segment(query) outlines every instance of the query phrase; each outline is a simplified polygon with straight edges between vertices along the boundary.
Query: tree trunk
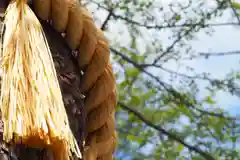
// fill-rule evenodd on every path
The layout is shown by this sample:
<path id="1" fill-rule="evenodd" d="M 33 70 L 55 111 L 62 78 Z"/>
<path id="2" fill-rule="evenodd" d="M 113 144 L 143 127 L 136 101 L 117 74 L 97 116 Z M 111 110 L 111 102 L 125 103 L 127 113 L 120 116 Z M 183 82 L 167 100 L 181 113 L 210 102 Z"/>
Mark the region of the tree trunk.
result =
<path id="1" fill-rule="evenodd" d="M 80 85 L 81 81 L 81 72 L 78 68 L 78 65 L 71 50 L 70 50 L 62 36 L 58 33 L 46 22 L 42 22 L 43 27 L 49 43 L 58 77 L 58 78 L 62 93 L 66 110 L 68 115 L 71 127 L 74 134 L 77 139 L 82 151 L 84 150 L 82 146 L 84 137 L 85 119 L 85 115 L 83 109 L 83 99 L 80 98 L 84 96 L 82 96 L 80 90 L 78 89 Z M 47 151 L 46 149 L 38 149 L 28 148 L 21 145 L 6 147 L 2 147 L 2 153 L 5 153 L 0 155 L 0 160 L 5 160 L 9 159 L 14 160 L 14 156 L 11 156 L 10 153 L 14 153 L 19 160 L 52 160 L 53 158 L 51 151 Z M 6 6 L 5 0 L 0 0 L 0 16 L 4 13 L 4 9 Z"/>

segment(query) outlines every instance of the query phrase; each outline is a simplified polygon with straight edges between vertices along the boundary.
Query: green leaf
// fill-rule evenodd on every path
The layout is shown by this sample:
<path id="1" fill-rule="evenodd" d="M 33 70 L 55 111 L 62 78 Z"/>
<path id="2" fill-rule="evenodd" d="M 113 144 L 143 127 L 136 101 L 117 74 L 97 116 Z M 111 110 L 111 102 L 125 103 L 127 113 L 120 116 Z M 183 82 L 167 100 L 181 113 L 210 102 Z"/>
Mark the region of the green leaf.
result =
<path id="1" fill-rule="evenodd" d="M 176 21 L 182 20 L 181 19 L 181 15 L 178 15 L 175 17 Z"/>
<path id="2" fill-rule="evenodd" d="M 240 79 L 240 74 L 237 74 L 236 77 L 238 79 Z"/>
<path id="3" fill-rule="evenodd" d="M 193 57 L 196 62 L 200 58 L 194 58 L 195 52 L 190 44 L 185 42 L 190 41 L 198 35 L 199 31 L 203 30 L 211 19 L 221 18 L 223 13 L 229 8 L 229 3 L 223 0 L 216 3 L 216 7 L 212 8 L 203 1 L 184 6 L 178 6 L 183 8 L 175 12 L 174 7 L 178 5 L 174 4 L 164 5 L 155 3 L 154 0 L 124 0 L 120 1 L 114 6 L 108 0 L 103 1 L 107 3 L 98 3 L 104 7 L 116 7 L 117 16 L 110 18 L 110 24 L 115 24 L 116 30 L 110 29 L 106 31 L 111 41 L 111 47 L 113 47 L 125 55 L 130 61 L 119 55 L 113 53 L 113 63 L 117 63 L 119 67 L 124 70 L 124 74 L 119 72 L 117 79 L 122 79 L 118 84 L 118 100 L 127 106 L 134 109 L 153 125 L 158 126 L 192 146 L 197 147 L 208 154 L 213 156 L 216 160 L 220 157 L 224 159 L 239 159 L 239 149 L 233 148 L 233 144 L 238 142 L 238 137 L 240 134 L 240 128 L 239 123 L 221 116 L 216 116 L 210 113 L 222 114 L 225 116 L 231 116 L 226 110 L 226 106 L 219 106 L 218 91 L 222 90 L 227 92 L 239 82 L 240 76 L 239 69 L 222 78 L 209 75 L 207 69 L 200 73 L 196 72 L 196 77 L 194 73 L 194 63 L 188 64 L 186 69 L 190 71 L 183 74 L 187 76 L 179 76 L 175 78 L 175 72 L 168 72 L 169 76 L 165 76 L 162 69 L 156 66 L 152 66 L 144 69 L 156 77 L 156 79 L 135 68 L 142 69 L 131 63 L 144 64 L 151 64 L 155 58 L 161 56 L 170 46 L 169 55 L 164 57 L 160 60 L 158 65 L 163 65 L 168 61 L 175 61 L 181 57 Z M 117 155 L 119 159 L 146 160 L 156 160 L 160 159 L 173 160 L 183 160 L 187 158 L 194 160 L 202 160 L 207 159 L 201 154 L 190 151 L 187 146 L 183 145 L 167 134 L 161 133 L 132 112 L 118 106 L 116 114 L 116 120 L 119 138 L 119 147 Z M 169 28 L 169 35 L 167 34 L 165 39 L 161 37 L 162 30 L 157 26 Z M 235 9 L 240 12 L 240 2 L 235 0 L 232 5 Z M 207 80 L 203 88 L 197 77 L 202 77 Z M 175 29 L 174 24 L 183 22 L 189 26 L 179 26 Z M 148 148 L 148 144 L 152 147 L 146 153 L 144 149 Z M 198 109 L 210 112 L 209 113 L 199 112 Z M 166 73 L 171 66 L 166 65 Z M 158 19 L 163 15 L 163 21 Z M 179 62 L 179 67 L 184 67 Z M 234 129 L 233 123 L 237 123 Z M 179 41 L 173 42 L 179 38 Z M 180 74 L 176 71 L 176 75 Z M 211 111 L 207 109 L 211 107 Z M 157 14 L 152 15 L 153 12 Z"/>
<path id="4" fill-rule="evenodd" d="M 231 136 L 231 139 L 233 143 L 235 143 L 239 137 L 240 136 Z"/>
<path id="5" fill-rule="evenodd" d="M 127 135 L 127 140 L 132 141 L 138 141 L 138 137 L 137 137 L 133 135 Z"/>
<path id="6" fill-rule="evenodd" d="M 183 151 L 184 147 L 184 146 L 180 144 L 178 145 L 176 150 L 178 151 L 176 152 L 180 152 Z"/>
<path id="7" fill-rule="evenodd" d="M 132 95 L 132 100 L 131 101 L 132 103 L 130 104 L 134 104 L 136 106 L 140 105 L 141 101 L 141 98 L 138 96 L 136 96 Z"/>
<path id="8" fill-rule="evenodd" d="M 131 77 L 135 77 L 139 74 L 139 70 L 135 68 L 130 68 L 132 69 L 127 69 L 126 72 L 127 75 Z"/>
<path id="9" fill-rule="evenodd" d="M 205 100 L 208 104 L 216 104 L 216 102 L 209 96 L 207 96 Z"/>
<path id="10" fill-rule="evenodd" d="M 240 9 L 240 3 L 235 2 L 231 2 L 232 6 L 237 9 Z"/>

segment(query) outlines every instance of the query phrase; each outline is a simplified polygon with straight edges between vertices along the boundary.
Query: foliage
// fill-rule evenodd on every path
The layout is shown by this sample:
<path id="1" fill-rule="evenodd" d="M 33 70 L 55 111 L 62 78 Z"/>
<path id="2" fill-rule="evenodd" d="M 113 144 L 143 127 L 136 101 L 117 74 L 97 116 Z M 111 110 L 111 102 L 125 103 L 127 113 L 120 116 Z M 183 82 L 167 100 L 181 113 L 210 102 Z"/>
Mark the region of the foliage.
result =
<path id="1" fill-rule="evenodd" d="M 239 159 L 240 154 L 238 145 L 240 133 L 240 127 L 237 119 L 224 110 L 224 106 L 219 106 L 216 93 L 220 91 L 228 92 L 239 97 L 238 84 L 240 76 L 239 71 L 232 71 L 223 78 L 214 78 L 208 73 L 195 73 L 192 65 L 185 67 L 187 73 L 180 73 L 168 67 L 165 67 L 167 63 L 175 64 L 179 64 L 184 67 L 180 62 L 184 59 L 195 60 L 199 58 L 203 58 L 207 61 L 209 57 L 224 56 L 228 54 L 239 54 L 238 51 L 226 53 L 200 53 L 193 50 L 190 42 L 197 38 L 197 33 L 204 32 L 210 36 L 213 31 L 214 27 L 225 26 L 238 26 L 240 23 L 239 13 L 240 9 L 240 4 L 229 0 L 195 0 L 181 1 L 129 0 L 113 1 L 101 0 L 93 1 L 82 2 L 93 11 L 97 24 L 100 20 L 100 27 L 105 30 L 106 36 L 109 39 L 112 53 L 112 59 L 118 82 L 118 87 L 119 101 L 116 115 L 119 140 L 119 146 L 116 155 L 116 159 L 147 160 L 163 159 L 170 160 L 184 160 L 188 159 L 197 160 L 207 159 L 208 160 L 221 159 Z M 234 13 L 232 17 L 233 22 L 211 23 L 217 17 L 221 17 L 226 12 Z M 200 90 L 199 81 L 204 81 L 206 85 L 204 97 L 199 98 Z M 161 38 L 166 34 L 168 35 L 166 39 Z"/>

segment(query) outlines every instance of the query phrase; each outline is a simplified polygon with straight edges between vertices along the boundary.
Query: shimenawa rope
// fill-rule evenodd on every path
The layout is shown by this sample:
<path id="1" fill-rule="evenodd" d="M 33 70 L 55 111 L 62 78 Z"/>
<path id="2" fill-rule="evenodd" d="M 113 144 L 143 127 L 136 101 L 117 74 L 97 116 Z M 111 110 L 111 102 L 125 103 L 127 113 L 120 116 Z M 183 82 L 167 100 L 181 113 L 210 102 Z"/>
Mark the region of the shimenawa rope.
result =
<path id="1" fill-rule="evenodd" d="M 112 155 L 116 148 L 117 144 L 117 139 L 114 122 L 114 115 L 117 98 L 116 93 L 115 80 L 109 59 L 110 53 L 108 42 L 104 37 L 103 32 L 95 26 L 90 14 L 77 0 L 34 0 L 33 3 L 34 10 L 40 19 L 49 21 L 58 32 L 66 33 L 65 38 L 70 48 L 79 52 L 78 59 L 79 66 L 84 72 L 81 89 L 86 95 L 85 108 L 87 112 L 87 120 L 88 118 L 87 127 L 88 127 L 87 132 L 86 144 L 87 148 L 85 154 L 85 160 L 111 160 L 113 159 Z"/>

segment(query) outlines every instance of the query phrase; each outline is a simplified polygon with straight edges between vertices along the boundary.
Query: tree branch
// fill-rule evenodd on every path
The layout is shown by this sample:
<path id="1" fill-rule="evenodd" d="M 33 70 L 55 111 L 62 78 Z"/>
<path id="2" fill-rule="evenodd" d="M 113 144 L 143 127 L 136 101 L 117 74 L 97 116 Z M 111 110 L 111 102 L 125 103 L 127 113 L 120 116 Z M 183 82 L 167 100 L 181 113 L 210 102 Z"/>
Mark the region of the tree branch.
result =
<path id="1" fill-rule="evenodd" d="M 183 145 L 191 151 L 193 151 L 199 154 L 207 160 L 215 160 L 209 153 L 205 152 L 199 148 L 191 145 L 187 143 L 179 137 L 176 135 L 167 131 L 159 126 L 158 126 L 154 124 L 150 121 L 146 119 L 143 115 L 136 110 L 127 106 L 124 104 L 120 102 L 118 103 L 120 107 L 129 112 L 134 114 L 135 116 L 141 120 L 150 127 L 158 131 L 167 136 L 171 139 L 174 140 Z"/>
<path id="2" fill-rule="evenodd" d="M 235 50 L 235 51 L 219 52 L 199 52 L 199 55 L 190 57 L 183 58 L 183 60 L 190 60 L 198 58 L 203 58 L 207 59 L 211 57 L 216 57 L 225 56 L 240 55 L 240 50 Z"/>
<path id="3" fill-rule="evenodd" d="M 108 23 L 110 19 L 113 14 L 114 10 L 112 7 L 109 11 L 109 13 L 102 25 L 101 28 L 101 30 L 106 30 L 107 24 Z"/>
<path id="4" fill-rule="evenodd" d="M 187 28 L 194 26 L 201 26 L 205 28 L 206 27 L 213 27 L 230 26 L 239 26 L 239 24 L 234 22 L 230 22 L 214 23 L 203 24 L 199 23 L 194 23 L 174 24 L 158 25 L 151 25 L 143 24 L 139 22 L 129 19 L 129 18 L 114 14 L 113 15 L 114 18 L 122 20 L 127 21 L 127 22 L 137 26 L 142 27 L 149 29 L 163 29 L 178 28 L 189 27 Z"/>
<path id="5" fill-rule="evenodd" d="M 193 25 L 191 28 L 187 30 L 184 34 L 180 35 L 180 33 L 178 37 L 175 41 L 174 39 L 173 43 L 169 46 L 167 47 L 166 51 L 165 51 L 157 57 L 155 59 L 153 63 L 153 64 L 157 64 L 161 59 L 162 58 L 167 54 L 172 51 L 175 46 L 178 42 L 182 40 L 182 38 L 188 35 L 194 28 Z"/>
<path id="6" fill-rule="evenodd" d="M 177 100 L 176 103 L 180 104 L 184 104 L 186 106 L 196 110 L 201 113 L 204 114 L 208 114 L 208 115 L 220 118 L 223 118 L 229 120 L 236 120 L 240 118 L 228 117 L 226 116 L 222 113 L 218 113 L 210 112 L 206 111 L 194 106 L 195 105 L 187 101 L 173 88 L 172 87 L 168 88 L 166 83 L 161 81 L 157 76 L 155 76 L 146 70 L 146 66 L 143 64 L 139 64 L 135 62 L 122 53 L 113 48 L 110 48 L 111 51 L 115 54 L 119 56 L 124 60 L 131 64 L 140 71 L 144 73 L 154 80 L 169 93 L 174 97 L 180 101 L 178 102 Z"/>
<path id="7" fill-rule="evenodd" d="M 233 13 L 236 17 L 238 22 L 238 25 L 240 25 L 240 18 L 236 10 L 232 4 L 232 0 L 228 0 L 230 4 L 231 10 L 232 8 Z"/>
<path id="8" fill-rule="evenodd" d="M 190 27 L 194 26 L 211 27 L 231 26 L 239 26 L 239 24 L 234 22 L 230 22 L 214 23 L 202 24 L 204 23 L 193 23 L 175 24 L 157 25 L 150 25 L 144 24 L 140 22 L 138 22 L 127 17 L 122 16 L 115 13 L 112 13 L 112 17 L 116 18 L 114 19 L 119 19 L 125 21 L 129 23 L 137 26 L 142 27 L 149 29 L 160 29 L 177 28 Z M 94 1 L 91 2 L 95 4 L 99 7 L 109 12 L 112 10 Z"/>

